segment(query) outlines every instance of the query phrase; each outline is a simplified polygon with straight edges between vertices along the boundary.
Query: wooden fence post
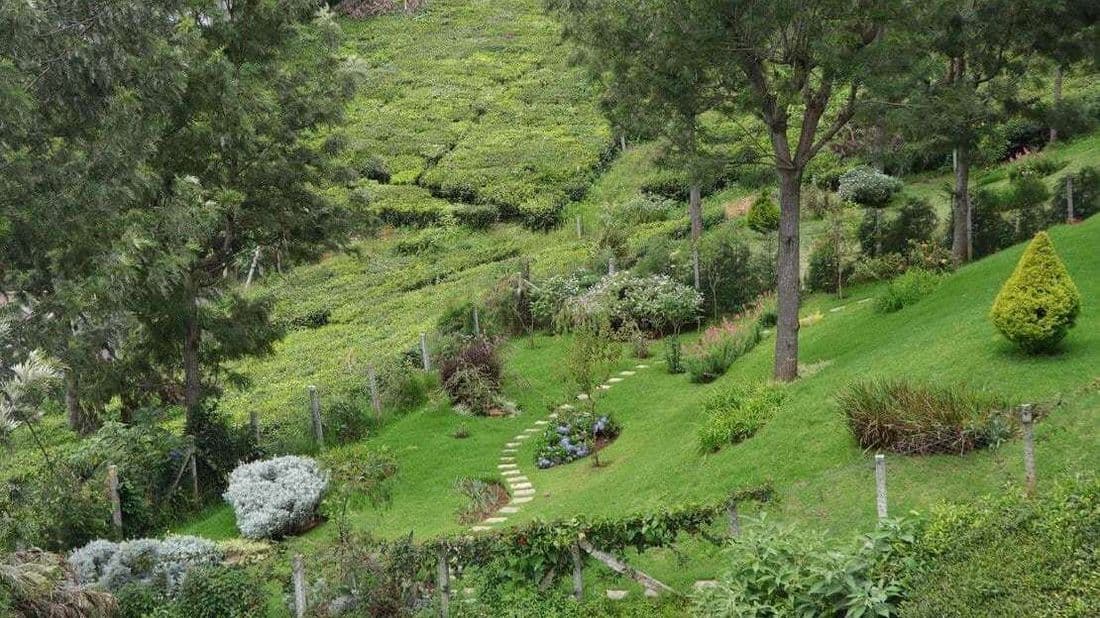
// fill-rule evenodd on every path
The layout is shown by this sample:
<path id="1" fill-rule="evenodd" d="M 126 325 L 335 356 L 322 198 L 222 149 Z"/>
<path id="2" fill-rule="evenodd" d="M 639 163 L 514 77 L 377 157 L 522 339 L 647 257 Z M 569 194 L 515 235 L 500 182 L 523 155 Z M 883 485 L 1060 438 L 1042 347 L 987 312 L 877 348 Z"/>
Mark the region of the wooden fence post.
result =
<path id="1" fill-rule="evenodd" d="M 608 263 L 608 275 L 612 275 L 616 274 L 616 262 L 614 256 L 610 256 Z"/>
<path id="2" fill-rule="evenodd" d="M 1067 175 L 1066 180 L 1067 213 L 1067 222 L 1072 223 L 1075 218 L 1074 206 L 1073 183 L 1072 176 Z"/>
<path id="3" fill-rule="evenodd" d="M 430 357 L 427 345 L 426 333 L 420 333 L 419 337 L 422 359 L 422 363 L 424 371 L 431 371 L 431 366 Z"/>
<path id="4" fill-rule="evenodd" d="M 368 365 L 368 375 L 372 408 L 375 414 L 376 418 L 381 418 L 382 410 L 382 404 L 378 384 L 376 371 L 373 363 Z"/>
<path id="5" fill-rule="evenodd" d="M 481 335 L 479 319 L 479 315 L 478 308 L 474 305 L 472 312 L 474 333 L 475 337 L 479 337 Z"/>
<path id="6" fill-rule="evenodd" d="M 293 559 L 293 571 L 292 575 L 294 598 L 294 609 L 296 618 L 302 618 L 306 615 L 307 603 L 303 558 L 301 554 L 296 554 Z"/>
<path id="7" fill-rule="evenodd" d="M 888 512 L 887 497 L 886 474 L 885 455 L 880 453 L 875 455 L 876 498 L 877 513 L 879 520 L 886 519 Z"/>
<path id="8" fill-rule="evenodd" d="M 249 412 L 250 420 L 250 429 L 255 443 L 259 445 L 261 437 L 258 413 L 254 410 Z"/>
<path id="9" fill-rule="evenodd" d="M 197 505 L 200 501 L 199 485 L 197 469 L 197 452 L 193 447 L 191 450 L 189 464 L 192 489 L 192 498 Z"/>
<path id="10" fill-rule="evenodd" d="M 123 525 L 119 487 L 118 469 L 114 463 L 107 466 L 107 486 L 109 498 L 112 509 L 112 523 L 117 532 L 121 534 Z"/>
<path id="11" fill-rule="evenodd" d="M 449 564 L 447 558 L 446 550 L 440 549 L 438 553 L 437 578 L 437 582 L 440 598 L 440 615 L 444 618 L 448 618 L 449 614 L 450 591 L 449 574 Z"/>
<path id="12" fill-rule="evenodd" d="M 1033 417 L 1033 408 L 1032 404 L 1023 404 L 1020 408 L 1020 412 L 1023 435 L 1024 457 L 1026 485 L 1028 494 L 1031 495 L 1035 493 L 1037 481 L 1036 474 L 1034 450 Z"/>
<path id="13" fill-rule="evenodd" d="M 727 514 L 729 531 L 730 537 L 738 537 L 741 533 L 741 526 L 736 501 L 730 500 L 727 505 Z"/>
<path id="14" fill-rule="evenodd" d="M 574 598 L 578 601 L 583 600 L 583 562 L 579 543 L 573 543 L 570 548 L 573 566 L 573 572 L 572 576 L 573 582 L 573 592 Z"/>
<path id="15" fill-rule="evenodd" d="M 578 238 L 583 238 L 583 233 L 582 220 L 581 215 L 576 215 L 576 233 Z"/>
<path id="16" fill-rule="evenodd" d="M 244 287 L 249 288 L 253 280 L 257 267 L 261 251 L 261 247 L 257 245 L 254 251 Z"/>
<path id="17" fill-rule="evenodd" d="M 320 401 L 316 386 L 310 385 L 308 389 L 310 400 L 310 404 L 313 430 L 316 442 L 319 448 L 324 448 L 323 428 L 322 425 Z"/>

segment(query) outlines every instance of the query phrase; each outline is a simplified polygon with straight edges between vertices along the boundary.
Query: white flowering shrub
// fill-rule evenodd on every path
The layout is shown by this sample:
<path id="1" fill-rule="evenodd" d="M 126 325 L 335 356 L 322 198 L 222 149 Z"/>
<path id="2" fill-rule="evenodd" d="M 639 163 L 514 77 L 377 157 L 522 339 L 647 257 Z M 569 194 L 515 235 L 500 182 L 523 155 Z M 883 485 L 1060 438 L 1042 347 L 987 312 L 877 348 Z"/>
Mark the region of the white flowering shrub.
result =
<path id="1" fill-rule="evenodd" d="M 212 541 L 192 536 L 171 536 L 163 540 L 155 539 L 138 539 L 117 543 L 100 539 L 91 542 L 70 554 L 69 560 L 79 583 L 114 591 L 129 583 L 158 587 L 172 596 L 178 591 L 188 572 L 197 567 L 218 564 L 224 555 Z"/>
<path id="2" fill-rule="evenodd" d="M 310 522 L 316 515 L 317 508 L 328 485 L 328 476 L 314 459 L 295 456 L 285 456 L 277 458 L 244 464 L 236 468 L 230 475 L 228 487 L 222 497 L 234 508 L 238 528 L 243 536 L 254 539 L 276 537 L 295 532 Z"/>

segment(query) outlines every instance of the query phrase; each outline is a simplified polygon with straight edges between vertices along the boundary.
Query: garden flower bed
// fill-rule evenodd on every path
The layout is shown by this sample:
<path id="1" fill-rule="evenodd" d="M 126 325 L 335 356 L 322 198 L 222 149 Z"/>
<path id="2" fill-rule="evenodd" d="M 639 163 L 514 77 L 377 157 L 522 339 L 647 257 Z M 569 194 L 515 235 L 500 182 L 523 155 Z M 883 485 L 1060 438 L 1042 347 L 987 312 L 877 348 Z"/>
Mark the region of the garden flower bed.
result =
<path id="1" fill-rule="evenodd" d="M 536 467 L 545 469 L 586 457 L 599 450 L 611 442 L 619 435 L 621 428 L 609 415 L 602 415 L 583 410 L 578 410 L 565 413 L 547 427 L 542 437 L 541 445 L 535 456 Z"/>

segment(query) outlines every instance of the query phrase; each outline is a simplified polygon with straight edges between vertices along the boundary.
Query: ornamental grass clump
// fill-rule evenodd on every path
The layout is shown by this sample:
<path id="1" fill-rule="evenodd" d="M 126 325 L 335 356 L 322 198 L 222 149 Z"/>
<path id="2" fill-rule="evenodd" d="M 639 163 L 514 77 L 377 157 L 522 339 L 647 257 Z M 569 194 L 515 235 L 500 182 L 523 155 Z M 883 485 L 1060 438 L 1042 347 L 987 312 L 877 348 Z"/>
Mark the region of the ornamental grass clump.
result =
<path id="1" fill-rule="evenodd" d="M 253 539 L 280 537 L 300 531 L 316 520 L 318 506 L 328 485 L 328 475 L 311 457 L 285 456 L 240 465 L 230 474 L 228 487 L 222 497 L 234 508 L 238 528 L 243 536 Z"/>
<path id="2" fill-rule="evenodd" d="M 784 393 L 776 386 L 760 383 L 752 385 L 734 385 L 711 396 L 704 404 L 705 421 L 698 431 L 700 450 L 706 453 L 716 452 L 724 446 L 738 443 L 751 437 L 773 418 L 783 401 Z"/>
<path id="3" fill-rule="evenodd" d="M 740 324 L 725 320 L 719 324 L 706 329 L 698 342 L 688 351 L 684 364 L 692 383 L 709 383 L 724 375 L 734 361 L 750 351 L 759 343 L 762 337 L 761 329 L 754 315 Z"/>
<path id="4" fill-rule="evenodd" d="M 1006 401 L 992 394 L 973 390 L 960 386 L 929 386 L 898 379 L 872 379 L 852 383 L 838 395 L 837 399 L 849 427 L 860 446 L 868 450 L 881 450 L 904 454 L 962 453 L 999 444 L 1015 432 L 1016 422 Z"/>
<path id="5" fill-rule="evenodd" d="M 1040 231 L 1024 252 L 1015 269 L 996 297 L 990 316 L 995 327 L 1008 339 L 1030 355 L 1052 351 L 1074 325 L 1080 310 L 1080 293 L 1059 257 L 1048 234 Z"/>

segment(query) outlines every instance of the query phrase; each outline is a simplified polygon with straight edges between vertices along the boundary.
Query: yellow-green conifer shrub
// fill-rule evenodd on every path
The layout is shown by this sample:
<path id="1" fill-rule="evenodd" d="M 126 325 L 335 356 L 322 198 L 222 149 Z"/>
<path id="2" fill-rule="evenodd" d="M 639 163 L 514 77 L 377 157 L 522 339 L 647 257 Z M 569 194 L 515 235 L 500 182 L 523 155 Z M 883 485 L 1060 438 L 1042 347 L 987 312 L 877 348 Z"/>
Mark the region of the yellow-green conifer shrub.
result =
<path id="1" fill-rule="evenodd" d="M 1061 341 L 1073 325 L 1080 309 L 1080 295 L 1065 266 L 1056 253 L 1053 244 L 1047 232 L 1039 232 L 1028 246 L 1010 277 L 1000 291 L 993 305 L 990 316 L 994 324 L 1004 336 L 1027 352 L 1033 354 L 1049 351 Z"/>

